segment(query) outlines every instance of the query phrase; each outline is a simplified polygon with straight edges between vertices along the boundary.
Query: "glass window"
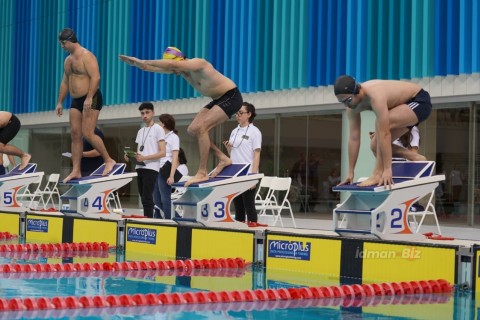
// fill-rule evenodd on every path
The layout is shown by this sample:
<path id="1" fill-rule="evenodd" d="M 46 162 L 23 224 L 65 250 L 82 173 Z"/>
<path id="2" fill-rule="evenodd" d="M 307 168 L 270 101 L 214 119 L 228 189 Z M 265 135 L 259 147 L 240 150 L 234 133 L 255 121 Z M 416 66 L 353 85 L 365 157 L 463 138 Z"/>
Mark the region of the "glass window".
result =
<path id="1" fill-rule="evenodd" d="M 427 126 L 435 122 L 434 136 L 430 136 L 431 129 L 425 132 L 425 143 L 430 144 L 435 140 L 435 157 L 430 157 L 427 152 L 427 159 L 431 159 L 436 161 L 436 170 L 437 174 L 445 174 L 446 180 L 441 184 L 437 190 L 436 199 L 436 208 L 437 216 L 441 219 L 441 223 L 448 224 L 452 224 L 467 225 L 467 220 L 468 170 L 469 138 L 469 107 L 457 107 L 436 110 L 427 121 Z"/>
<path id="2" fill-rule="evenodd" d="M 292 185 L 289 198 L 296 211 L 303 212 L 316 212 L 325 213 L 330 216 L 334 203 L 338 201 L 338 194 L 331 193 L 331 187 L 338 183 L 340 174 L 341 150 L 341 141 L 342 119 L 341 115 L 311 115 L 309 116 L 300 116 L 282 117 L 280 121 L 280 139 L 279 144 L 280 172 L 287 176 L 292 177 Z"/>

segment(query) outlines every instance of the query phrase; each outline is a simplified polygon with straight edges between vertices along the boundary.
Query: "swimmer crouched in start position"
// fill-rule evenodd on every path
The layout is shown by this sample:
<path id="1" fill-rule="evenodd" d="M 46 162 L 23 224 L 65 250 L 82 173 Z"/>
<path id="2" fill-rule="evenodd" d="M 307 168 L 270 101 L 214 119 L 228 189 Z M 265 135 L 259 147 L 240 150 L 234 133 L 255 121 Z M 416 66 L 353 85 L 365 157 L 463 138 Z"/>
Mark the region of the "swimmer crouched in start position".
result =
<path id="1" fill-rule="evenodd" d="M 9 112 L 0 111 L 0 153 L 2 153 L 19 157 L 21 159 L 21 163 L 18 170 L 23 170 L 27 165 L 31 159 L 31 155 L 22 151 L 16 147 L 12 145 L 8 144 L 17 134 L 20 129 L 21 124 L 18 118 L 13 114 Z"/>
<path id="2" fill-rule="evenodd" d="M 376 161 L 373 173 L 368 179 L 358 184 L 360 186 L 389 186 L 393 185 L 392 168 L 392 142 L 407 132 L 411 126 L 412 127 L 427 119 L 431 112 L 432 107 L 429 93 L 416 84 L 410 82 L 390 80 L 371 80 L 360 84 L 351 76 L 345 75 L 337 78 L 334 87 L 336 98 L 347 107 L 347 114 L 349 121 L 350 134 L 348 143 L 349 163 L 349 170 L 346 179 L 341 184 L 353 183 L 354 171 L 359 152 L 361 121 L 360 112 L 367 110 L 373 111 L 376 117 L 375 124 L 375 133 L 372 137 L 370 147 L 376 157 Z"/>

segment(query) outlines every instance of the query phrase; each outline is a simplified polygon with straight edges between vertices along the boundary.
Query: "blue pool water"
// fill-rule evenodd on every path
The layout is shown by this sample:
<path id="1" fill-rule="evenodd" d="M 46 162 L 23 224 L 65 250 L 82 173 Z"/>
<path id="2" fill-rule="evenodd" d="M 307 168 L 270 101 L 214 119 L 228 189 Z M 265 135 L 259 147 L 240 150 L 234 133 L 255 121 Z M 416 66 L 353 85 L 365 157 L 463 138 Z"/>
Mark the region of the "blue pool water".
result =
<path id="1" fill-rule="evenodd" d="M 147 307 L 78 309 L 0 312 L 0 319 L 189 319 L 375 319 L 471 319 L 477 317 L 475 304 L 470 295 L 458 293 L 454 295 L 417 295 L 397 297 L 368 297 L 363 300 L 318 299 L 257 302 L 240 302 L 205 304 L 190 304 Z M 29 273 L 0 273 L 0 299 L 25 298 L 81 296 L 136 294 L 211 291 L 224 291 L 258 289 L 273 289 L 304 286 L 322 286 L 339 285 L 338 280 L 325 276 L 277 271 L 265 271 L 260 267 L 243 269 L 219 270 L 196 270 L 188 275 L 172 271 L 126 271 L 108 272 L 104 271 Z M 57 253 L 28 254 L 24 253 L 0 253 L 0 264 L 18 263 L 23 264 L 122 261 L 126 260 L 122 254 L 112 253 L 89 253 L 64 255 Z M 153 260 L 149 256 L 145 261 Z"/>

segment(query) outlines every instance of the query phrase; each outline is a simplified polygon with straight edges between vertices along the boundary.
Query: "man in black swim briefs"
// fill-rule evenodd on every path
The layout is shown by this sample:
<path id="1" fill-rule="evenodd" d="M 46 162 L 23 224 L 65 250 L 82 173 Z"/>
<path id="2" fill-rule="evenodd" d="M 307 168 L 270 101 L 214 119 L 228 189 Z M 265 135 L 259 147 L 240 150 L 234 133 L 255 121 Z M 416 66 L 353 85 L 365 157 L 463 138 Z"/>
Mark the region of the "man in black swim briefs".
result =
<path id="1" fill-rule="evenodd" d="M 12 145 L 8 144 L 17 134 L 20 129 L 21 124 L 18 118 L 10 112 L 0 111 L 0 153 L 4 153 L 8 155 L 18 156 L 21 160 L 19 170 L 23 170 L 27 165 L 31 159 L 31 155 L 23 151 Z"/>
<path id="2" fill-rule="evenodd" d="M 207 166 L 209 149 L 211 148 L 219 159 L 219 163 L 211 175 L 211 178 L 219 174 L 222 169 L 232 163 L 231 159 L 227 156 L 210 140 L 209 133 L 213 128 L 229 119 L 233 115 L 241 108 L 243 100 L 242 96 L 235 83 L 215 69 L 207 60 L 199 58 L 187 59 L 183 53 L 178 49 L 174 47 L 168 47 L 164 52 L 163 59 L 155 60 L 141 60 L 137 58 L 123 55 L 120 55 L 120 59 L 130 65 L 135 66 L 142 70 L 167 74 L 173 74 L 181 76 L 194 88 L 204 96 L 212 98 L 213 101 L 200 110 L 187 129 L 188 133 L 196 137 L 198 141 L 200 158 L 198 171 L 192 178 L 185 183 L 185 186 L 208 180 L 209 176 L 207 170 Z"/>
<path id="3" fill-rule="evenodd" d="M 359 186 L 369 186 L 378 185 L 391 186 L 393 182 L 392 175 L 392 142 L 407 132 L 410 128 L 427 119 L 431 112 L 432 108 L 429 94 L 418 85 L 410 82 L 391 80 L 370 80 L 360 84 L 351 76 L 345 75 L 337 78 L 334 87 L 335 94 L 338 100 L 346 106 L 350 132 L 348 147 L 349 153 L 349 171 L 347 177 L 341 184 L 352 183 L 354 176 L 354 168 L 359 154 L 361 121 L 360 112 L 370 110 L 374 112 L 376 118 L 375 123 L 375 133 L 372 137 L 370 146 L 376 157 L 375 167 L 371 176 L 366 180 L 360 183 Z"/>
<path id="4" fill-rule="evenodd" d="M 63 108 L 62 104 L 69 92 L 72 99 L 70 110 L 71 140 L 72 165 L 73 167 L 72 172 L 62 181 L 65 182 L 82 177 L 80 164 L 81 162 L 83 146 L 82 137 L 84 138 L 99 152 L 105 163 L 104 176 L 110 172 L 116 163 L 109 155 L 101 138 L 94 133 L 100 111 L 103 106 L 103 98 L 99 89 L 100 75 L 97 59 L 95 55 L 80 45 L 76 35 L 72 29 L 66 28 L 59 33 L 59 42 L 62 48 L 69 53 L 64 62 L 64 72 L 62 81 L 60 85 L 56 113 L 60 117 L 63 113 Z"/>

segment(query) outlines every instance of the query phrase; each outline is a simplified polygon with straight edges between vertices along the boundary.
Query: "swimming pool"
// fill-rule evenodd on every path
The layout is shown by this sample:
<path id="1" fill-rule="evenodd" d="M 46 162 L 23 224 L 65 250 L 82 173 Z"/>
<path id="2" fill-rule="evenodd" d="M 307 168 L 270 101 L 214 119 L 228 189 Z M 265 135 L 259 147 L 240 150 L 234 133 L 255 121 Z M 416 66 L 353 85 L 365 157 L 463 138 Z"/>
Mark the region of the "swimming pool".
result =
<path id="1" fill-rule="evenodd" d="M 186 268 L 171 259 L 168 263 L 145 255 L 138 262 L 126 261 L 123 254 L 109 248 L 102 250 L 57 250 L 26 252 L 21 250 L 14 252 L 6 250 L 2 244 L 16 244 L 16 241 L 0 242 L 0 300 L 23 302 L 30 298 L 38 306 L 42 300 L 58 305 L 65 304 L 64 308 L 54 309 L 17 310 L 0 312 L 0 319 L 29 319 L 60 318 L 85 319 L 227 319 L 408 319 L 434 319 L 471 318 L 474 303 L 469 294 L 421 294 L 362 296 L 355 297 L 294 299 L 295 290 L 287 291 L 293 288 L 310 287 L 341 288 L 339 279 L 327 276 L 279 270 L 265 270 L 260 266 L 236 264 L 235 259 L 212 262 L 206 259 L 189 262 L 193 268 Z M 147 304 L 138 306 L 140 299 L 149 299 L 153 295 L 165 300 L 179 299 L 176 303 L 151 306 Z M 101 306 L 104 301 L 113 301 L 114 296 L 123 301 L 117 307 L 105 306 L 98 308 L 72 308 L 78 301 L 84 305 Z M 187 301 L 200 292 L 205 296 L 213 292 L 221 302 L 211 303 L 207 301 Z M 271 294 L 280 294 L 280 298 L 273 300 L 248 298 L 248 292 L 254 294 L 260 292 Z M 107 297 L 101 301 L 90 298 L 96 296 Z M 147 270 L 132 270 L 142 265 Z M 159 270 L 159 265 L 174 268 Z M 203 263 L 210 267 L 197 267 Z M 93 270 L 106 266 L 105 270 Z M 284 296 L 292 294 L 292 300 Z M 151 268 L 155 262 L 157 270 Z M 240 302 L 238 295 L 244 298 Z"/>

